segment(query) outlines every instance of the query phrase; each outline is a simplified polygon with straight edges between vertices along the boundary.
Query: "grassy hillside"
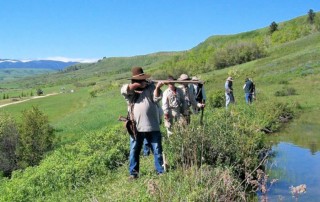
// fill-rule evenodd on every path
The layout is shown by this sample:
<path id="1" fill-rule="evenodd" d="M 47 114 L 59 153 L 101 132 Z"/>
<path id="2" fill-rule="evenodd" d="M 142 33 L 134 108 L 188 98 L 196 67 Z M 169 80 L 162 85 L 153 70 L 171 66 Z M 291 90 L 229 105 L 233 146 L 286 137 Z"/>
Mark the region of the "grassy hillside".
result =
<path id="1" fill-rule="evenodd" d="M 60 91 L 62 84 L 69 90 L 74 87 L 74 93 L 62 93 L 58 95 L 0 108 L 0 112 L 6 111 L 18 118 L 22 110 L 29 108 L 33 105 L 39 106 L 49 117 L 50 122 L 54 125 L 60 138 L 56 145 L 56 150 L 49 154 L 38 166 L 15 172 L 11 180 L 3 179 L 0 183 L 0 201 L 108 201 L 116 200 L 127 201 L 129 196 L 134 201 L 202 201 L 223 200 L 240 201 L 252 197 L 245 191 L 249 184 L 243 183 L 244 174 L 252 173 L 260 162 L 257 158 L 260 152 L 268 146 L 264 140 L 265 134 L 257 131 L 264 126 L 276 131 L 282 128 L 278 118 L 282 113 L 297 110 L 295 120 L 303 121 L 304 113 L 309 113 L 308 118 L 314 119 L 314 124 L 320 124 L 317 115 L 320 111 L 319 102 L 320 62 L 320 34 L 317 30 L 317 26 L 307 26 L 303 17 L 279 24 L 280 29 L 276 35 L 267 35 L 267 28 L 230 36 L 213 36 L 193 49 L 180 55 L 172 55 L 172 60 L 152 62 L 152 64 L 141 63 L 146 65 L 146 71 L 161 75 L 160 71 L 174 72 L 176 70 L 199 76 L 205 81 L 208 100 L 204 115 L 206 123 L 202 127 L 198 125 L 198 117 L 194 115 L 191 126 L 184 130 L 177 129 L 176 135 L 169 139 L 164 136 L 164 150 L 171 168 L 163 177 L 154 174 L 152 157 L 141 158 L 141 178 L 135 181 L 128 181 L 127 172 L 128 138 L 120 123 L 115 122 L 118 115 L 126 113 L 126 105 L 118 90 L 130 73 L 128 67 L 122 67 L 126 71 L 103 75 L 109 71 L 113 72 L 112 65 L 105 71 L 95 66 L 101 75 L 96 77 L 89 67 L 60 74 L 67 77 L 59 81 L 75 81 L 85 84 L 94 81 L 96 85 L 69 85 L 62 83 L 56 86 L 53 81 L 47 92 Z M 210 54 L 227 44 L 244 39 L 267 39 L 271 40 L 266 47 L 268 53 L 266 57 L 246 63 L 217 70 L 208 68 Z M 234 90 L 237 103 L 228 110 L 213 107 L 214 100 L 218 95 L 223 97 L 224 83 L 228 75 L 234 78 Z M 244 102 L 243 84 L 246 77 L 251 77 L 255 82 L 257 90 L 257 99 L 253 106 L 247 106 Z M 292 30 L 301 30 L 302 26 L 311 31 L 291 38 Z M 49 75 L 46 80 L 53 80 L 59 77 Z M 94 89 L 98 93 L 92 98 L 90 94 Z M 315 151 L 320 151 L 320 144 L 315 144 Z M 188 64 L 185 69 L 181 68 L 181 64 Z M 109 61 L 105 59 L 94 65 Z M 200 69 L 194 64 L 201 64 Z M 293 138 L 303 138 L 295 135 Z"/>

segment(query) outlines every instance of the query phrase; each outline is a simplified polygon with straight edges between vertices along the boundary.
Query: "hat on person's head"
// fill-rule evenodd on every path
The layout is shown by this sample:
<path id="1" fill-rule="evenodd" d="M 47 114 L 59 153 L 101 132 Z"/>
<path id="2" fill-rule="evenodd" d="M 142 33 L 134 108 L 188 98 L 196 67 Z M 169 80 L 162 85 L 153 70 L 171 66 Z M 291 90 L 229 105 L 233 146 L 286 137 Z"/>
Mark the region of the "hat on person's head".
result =
<path id="1" fill-rule="evenodd" d="M 129 79 L 136 80 L 144 80 L 150 77 L 152 75 L 145 74 L 143 71 L 142 67 L 133 67 L 131 71 L 132 71 L 132 77 Z"/>
<path id="2" fill-rule="evenodd" d="M 233 81 L 233 78 L 232 77 L 228 77 L 227 80 L 228 81 Z"/>
<path id="3" fill-rule="evenodd" d="M 170 74 L 167 78 L 167 80 L 171 80 L 172 81 L 176 79 L 172 76 Z"/>
<path id="4" fill-rule="evenodd" d="M 193 76 L 191 80 L 194 81 L 199 81 L 201 79 L 197 78 L 199 77 Z"/>
<path id="5" fill-rule="evenodd" d="M 190 80 L 189 76 L 186 74 L 181 74 L 179 78 L 177 80 L 179 81 Z"/>

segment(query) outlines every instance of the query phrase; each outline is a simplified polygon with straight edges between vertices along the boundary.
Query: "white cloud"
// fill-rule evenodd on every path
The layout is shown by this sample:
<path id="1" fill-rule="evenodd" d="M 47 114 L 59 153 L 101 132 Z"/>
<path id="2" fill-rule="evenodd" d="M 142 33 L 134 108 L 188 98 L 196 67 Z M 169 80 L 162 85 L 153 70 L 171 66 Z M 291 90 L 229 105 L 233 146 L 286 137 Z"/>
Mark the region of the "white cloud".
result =
<path id="1" fill-rule="evenodd" d="M 4 60 L 0 60 L 1 64 L 3 62 L 8 62 L 15 63 L 20 61 L 17 60 L 6 59 Z"/>
<path id="2" fill-rule="evenodd" d="M 84 58 L 69 58 L 57 56 L 55 57 L 50 57 L 42 59 L 43 60 L 52 60 L 66 62 L 74 62 L 87 63 L 91 63 L 96 62 L 100 59 L 90 58 L 92 59 Z"/>

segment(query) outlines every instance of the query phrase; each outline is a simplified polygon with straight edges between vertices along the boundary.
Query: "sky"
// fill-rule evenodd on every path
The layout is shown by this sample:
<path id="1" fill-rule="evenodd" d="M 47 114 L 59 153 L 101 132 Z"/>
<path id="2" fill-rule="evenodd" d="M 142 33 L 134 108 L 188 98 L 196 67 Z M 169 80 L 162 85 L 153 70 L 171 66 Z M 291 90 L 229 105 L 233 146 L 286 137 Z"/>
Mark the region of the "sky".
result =
<path id="1" fill-rule="evenodd" d="M 125 57 L 148 54 L 163 51 L 178 51 L 189 50 L 213 35 L 230 35 L 267 27 L 273 22 L 280 23 L 307 14 L 310 9 L 316 12 L 320 11 L 320 0 L 179 0 L 0 0 L 0 59 L 16 59 L 23 60 L 46 59 L 92 61 L 106 57 Z"/>

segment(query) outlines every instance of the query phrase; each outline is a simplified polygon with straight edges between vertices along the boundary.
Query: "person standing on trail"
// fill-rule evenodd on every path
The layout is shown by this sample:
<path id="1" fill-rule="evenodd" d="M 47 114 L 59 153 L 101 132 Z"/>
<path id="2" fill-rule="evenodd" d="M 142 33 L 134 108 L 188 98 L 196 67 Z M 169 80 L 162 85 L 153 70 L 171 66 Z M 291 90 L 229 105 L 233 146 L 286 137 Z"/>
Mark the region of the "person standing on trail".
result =
<path id="1" fill-rule="evenodd" d="M 167 88 L 163 93 L 162 103 L 162 107 L 164 114 L 164 126 L 165 126 L 167 130 L 167 134 L 170 135 L 172 134 L 171 129 L 172 126 L 174 122 L 179 122 L 177 123 L 183 124 L 183 118 L 182 113 L 183 115 L 185 108 L 186 110 L 186 103 L 184 97 L 184 95 L 182 89 L 176 87 L 174 83 L 169 83 Z M 167 80 L 172 81 L 175 79 L 171 76 L 169 76 Z"/>
<path id="2" fill-rule="evenodd" d="M 198 103 L 206 104 L 205 103 L 206 99 L 206 95 L 203 83 L 194 83 L 193 86 L 195 98 Z M 196 114 L 199 113 L 199 112 L 201 108 L 195 107 L 197 108 L 193 108 L 193 112 Z M 191 80 L 194 81 L 200 81 L 199 77 L 193 76 Z"/>
<path id="3" fill-rule="evenodd" d="M 233 79 L 232 77 L 228 77 L 225 83 L 225 88 L 226 104 L 226 109 L 230 103 L 235 103 L 235 99 L 234 98 L 232 84 L 233 86 Z"/>
<path id="4" fill-rule="evenodd" d="M 200 103 L 196 101 L 194 93 L 193 85 L 187 83 L 183 83 L 179 88 L 181 88 L 183 92 L 186 104 L 186 109 L 183 115 L 184 115 L 185 118 L 188 125 L 190 122 L 190 116 L 191 112 L 190 108 L 191 106 L 194 108 L 201 108 L 205 107 L 205 104 Z M 178 77 L 178 81 L 186 81 L 191 80 L 187 74 L 181 74 L 179 78 Z"/>
<path id="5" fill-rule="evenodd" d="M 254 88 L 254 84 L 253 83 L 250 79 L 246 78 L 245 81 L 245 83 L 243 87 L 245 94 L 245 100 L 247 104 L 251 104 L 253 99 Z"/>
<path id="6" fill-rule="evenodd" d="M 129 109 L 130 113 L 133 117 L 133 122 L 135 123 L 137 134 L 135 137 L 130 136 L 130 145 L 129 164 L 129 168 L 130 178 L 135 179 L 139 177 L 139 168 L 140 154 L 144 139 L 146 139 L 149 144 L 154 155 L 154 163 L 156 170 L 158 174 L 162 174 L 164 171 L 163 165 L 162 146 L 162 136 L 160 132 L 160 128 L 159 111 L 157 104 L 162 98 L 162 92 L 160 88 L 163 86 L 163 82 L 158 82 L 156 86 L 154 83 L 150 83 L 145 80 L 151 76 L 145 73 L 141 67 L 133 67 L 132 72 L 131 83 L 123 85 L 121 89 L 121 93 L 124 97 L 130 107 Z"/>

